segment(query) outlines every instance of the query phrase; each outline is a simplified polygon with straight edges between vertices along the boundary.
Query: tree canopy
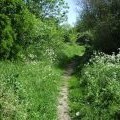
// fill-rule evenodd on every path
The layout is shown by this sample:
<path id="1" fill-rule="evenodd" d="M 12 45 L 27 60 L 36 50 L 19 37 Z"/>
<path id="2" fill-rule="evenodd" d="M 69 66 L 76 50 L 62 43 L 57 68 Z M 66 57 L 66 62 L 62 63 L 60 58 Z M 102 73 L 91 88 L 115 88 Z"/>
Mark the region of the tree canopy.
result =
<path id="1" fill-rule="evenodd" d="M 67 9 L 65 8 L 69 8 L 68 7 L 64 0 L 23 0 L 26 4 L 31 12 L 34 14 L 38 17 L 43 18 L 41 19 L 48 18 L 54 18 L 59 22 L 64 21 L 66 19 L 66 15 Z"/>
<path id="2" fill-rule="evenodd" d="M 45 46 L 44 44 L 51 43 L 52 46 L 57 46 L 59 43 L 58 39 L 59 40 L 62 41 L 61 35 L 60 22 L 62 22 L 64 18 L 65 20 L 67 9 L 67 7 L 64 1 L 65 0 L 0 0 L 0 57 L 8 59 L 15 58 L 22 55 L 26 51 L 30 52 L 32 48 L 32 52 L 33 54 L 33 50 L 35 54 L 35 48 L 38 52 L 38 47 L 40 52 Z M 50 44 L 46 46 L 50 46 Z"/>
<path id="3" fill-rule="evenodd" d="M 82 3 L 83 9 L 82 13 L 80 17 L 82 19 L 78 19 L 77 26 L 78 31 L 85 31 L 90 30 L 94 35 L 95 40 L 94 43 L 96 49 L 100 49 L 99 50 L 109 54 L 113 52 L 117 52 L 120 47 L 120 35 L 119 31 L 120 27 L 120 4 L 119 0 L 77 0 Z"/>

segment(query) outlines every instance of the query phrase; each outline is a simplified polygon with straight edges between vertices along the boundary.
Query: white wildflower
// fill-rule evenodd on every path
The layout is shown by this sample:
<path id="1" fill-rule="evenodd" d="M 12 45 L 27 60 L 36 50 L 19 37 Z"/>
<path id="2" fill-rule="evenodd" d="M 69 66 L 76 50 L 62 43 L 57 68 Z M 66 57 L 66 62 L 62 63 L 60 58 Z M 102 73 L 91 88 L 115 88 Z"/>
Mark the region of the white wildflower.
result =
<path id="1" fill-rule="evenodd" d="M 76 112 L 76 116 L 80 116 L 80 112 Z"/>

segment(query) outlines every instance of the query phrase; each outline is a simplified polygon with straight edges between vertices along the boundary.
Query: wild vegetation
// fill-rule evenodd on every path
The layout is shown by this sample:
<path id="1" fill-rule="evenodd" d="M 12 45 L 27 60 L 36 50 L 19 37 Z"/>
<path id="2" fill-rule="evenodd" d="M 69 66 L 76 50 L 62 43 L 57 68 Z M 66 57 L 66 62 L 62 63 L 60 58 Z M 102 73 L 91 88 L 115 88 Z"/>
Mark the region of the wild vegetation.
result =
<path id="1" fill-rule="evenodd" d="M 98 55 L 95 54 L 95 57 L 92 57 L 92 58 L 88 64 L 86 64 L 82 70 L 83 71 L 79 73 L 78 79 L 77 79 L 73 77 L 71 81 L 70 82 L 70 87 L 69 85 L 70 91 L 70 99 L 71 113 L 74 120 L 80 120 L 78 119 L 89 120 L 95 120 L 99 119 L 106 120 L 118 120 L 119 118 L 120 112 L 119 114 L 120 104 L 119 106 L 120 100 L 120 76 L 119 71 L 120 73 L 120 65 L 119 67 L 120 61 L 120 54 L 116 55 L 118 56 L 112 55 L 106 55 L 102 53 L 101 53 Z"/>
<path id="2" fill-rule="evenodd" d="M 33 120 L 53 120 L 57 119 L 57 99 L 60 83 L 61 85 L 61 77 L 62 71 L 56 67 L 60 59 L 62 59 L 63 53 L 61 50 L 65 47 L 63 46 L 64 40 L 64 33 L 65 29 L 59 25 L 63 19 L 66 19 L 66 10 L 64 1 L 58 0 L 44 1 L 28 0 L 30 1 L 24 0 L 0 0 L 0 60 L 1 58 L 0 67 L 0 119 L 5 120 L 24 120 L 28 119 Z"/>
<path id="3" fill-rule="evenodd" d="M 120 13 L 120 4 L 119 0 L 78 0 L 79 7 L 81 7 L 81 3 L 83 8 L 75 27 L 76 27 L 78 33 L 77 43 L 78 43 L 85 46 L 85 52 L 83 56 L 78 60 L 79 64 L 77 68 L 76 74 L 71 78 L 69 86 L 70 111 L 71 117 L 74 120 L 119 120 L 120 118 L 120 104 L 119 106 L 120 100 L 120 95 L 119 97 L 120 91 L 120 78 L 119 80 L 120 72 L 120 68 L 119 64 L 120 60 L 119 56 L 120 56 L 119 50 L 120 46 L 119 41 L 120 43 L 119 29 L 120 21 L 119 23 Z"/>
<path id="4" fill-rule="evenodd" d="M 56 68 L 51 64 L 47 62 L 40 62 L 34 61 L 30 63 L 22 63 L 14 62 L 16 63 L 6 62 L 0 62 L 0 67 L 1 65 L 0 72 L 0 114 L 2 120 L 15 120 L 13 119 L 24 120 L 28 119 L 33 120 L 53 120 L 57 118 L 56 108 L 57 102 L 57 97 L 60 84 L 61 75 L 61 71 Z"/>
<path id="5" fill-rule="evenodd" d="M 81 16 L 80 14 L 80 19 L 78 19 L 77 24 L 77 31 L 80 32 L 90 31 L 93 35 L 94 36 L 93 41 L 94 48 L 97 50 L 99 50 L 108 54 L 112 54 L 110 53 L 115 52 L 117 53 L 120 46 L 120 40 L 119 42 L 120 36 L 119 31 L 120 23 L 119 18 L 120 20 L 120 4 L 119 0 L 77 0 L 79 4 L 79 8 L 80 7 L 82 6 L 83 10 Z"/>
<path id="6" fill-rule="evenodd" d="M 72 120 L 119 120 L 120 118 L 120 67 L 120 55 L 119 51 L 120 45 L 120 35 L 119 31 L 120 25 L 120 4 L 119 0 L 78 0 L 78 8 L 82 6 L 82 11 L 78 10 L 80 14 L 74 27 L 64 23 L 67 18 L 68 6 L 64 0 L 0 0 L 0 120 L 55 120 L 58 118 L 57 109 L 59 92 L 62 85 L 64 70 L 72 60 L 75 62 L 75 66 L 70 66 L 75 68 L 71 78 L 69 81 L 69 105 L 70 109 L 69 112 Z"/>

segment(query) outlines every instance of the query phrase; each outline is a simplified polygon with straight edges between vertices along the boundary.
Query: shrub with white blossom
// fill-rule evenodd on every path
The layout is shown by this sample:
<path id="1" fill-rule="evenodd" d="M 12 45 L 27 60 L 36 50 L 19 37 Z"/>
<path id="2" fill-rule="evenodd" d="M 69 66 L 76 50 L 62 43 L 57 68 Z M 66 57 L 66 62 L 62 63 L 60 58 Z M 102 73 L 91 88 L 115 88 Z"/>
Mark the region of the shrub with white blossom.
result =
<path id="1" fill-rule="evenodd" d="M 80 104 L 80 108 L 82 109 L 79 109 L 80 114 L 81 115 L 77 116 L 83 120 L 119 120 L 120 118 L 120 54 L 116 55 L 113 52 L 113 55 L 108 55 L 101 53 L 96 54 L 95 52 L 95 57 L 93 57 L 87 65 L 86 64 L 81 74 L 81 77 L 79 77 L 80 81 L 80 90 L 81 90 L 79 102 Z"/>

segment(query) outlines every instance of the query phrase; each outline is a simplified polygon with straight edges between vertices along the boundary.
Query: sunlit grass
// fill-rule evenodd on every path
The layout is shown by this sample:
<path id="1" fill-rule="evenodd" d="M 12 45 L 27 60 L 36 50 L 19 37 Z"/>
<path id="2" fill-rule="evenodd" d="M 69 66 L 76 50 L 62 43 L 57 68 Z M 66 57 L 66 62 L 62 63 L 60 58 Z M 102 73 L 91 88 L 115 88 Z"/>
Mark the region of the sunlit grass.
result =
<path id="1" fill-rule="evenodd" d="M 26 63 L 18 63 L 4 62 L 0 62 L 0 112 L 0 116 L 2 120 L 27 120 L 25 119 L 34 120 L 55 120 L 57 119 L 56 108 L 57 102 L 57 98 L 60 82 L 61 76 L 60 78 L 61 72 L 61 71 L 56 68 L 52 65 L 46 62 L 33 62 L 25 64 Z"/>
<path id="2" fill-rule="evenodd" d="M 66 43 L 64 46 L 64 50 L 63 50 L 65 54 L 68 58 L 71 58 L 77 55 L 78 56 L 82 56 L 83 55 L 85 50 L 84 46 L 80 46 L 74 43 L 75 44 Z"/>

